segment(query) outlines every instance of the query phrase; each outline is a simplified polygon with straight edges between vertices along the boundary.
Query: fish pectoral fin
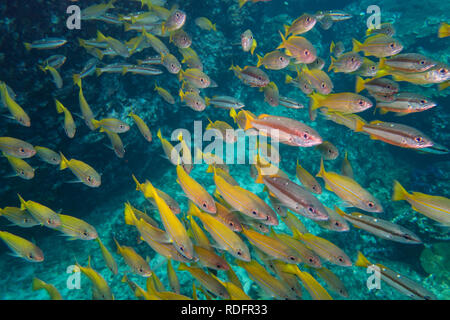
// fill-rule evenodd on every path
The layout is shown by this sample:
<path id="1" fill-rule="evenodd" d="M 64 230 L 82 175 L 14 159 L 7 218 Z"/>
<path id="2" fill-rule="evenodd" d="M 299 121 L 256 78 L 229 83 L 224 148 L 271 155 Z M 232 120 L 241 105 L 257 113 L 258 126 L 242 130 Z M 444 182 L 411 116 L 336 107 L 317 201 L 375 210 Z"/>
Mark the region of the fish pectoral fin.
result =
<path id="1" fill-rule="evenodd" d="M 77 179 L 73 180 L 66 181 L 63 183 L 82 183 L 84 182 L 79 179 Z"/>
<path id="2" fill-rule="evenodd" d="M 379 140 L 379 138 L 375 136 L 371 135 L 370 134 L 370 139 L 375 140 Z"/>

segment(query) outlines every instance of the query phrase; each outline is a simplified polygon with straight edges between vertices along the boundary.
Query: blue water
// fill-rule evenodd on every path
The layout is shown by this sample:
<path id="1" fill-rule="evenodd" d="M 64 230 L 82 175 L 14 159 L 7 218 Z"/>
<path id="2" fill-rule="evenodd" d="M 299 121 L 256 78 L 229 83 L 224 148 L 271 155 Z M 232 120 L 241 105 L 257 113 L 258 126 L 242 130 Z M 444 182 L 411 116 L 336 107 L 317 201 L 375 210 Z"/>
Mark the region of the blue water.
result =
<path id="1" fill-rule="evenodd" d="M 178 128 L 194 131 L 194 121 L 201 121 L 205 128 L 209 119 L 226 121 L 235 127 L 228 111 L 210 106 L 200 113 L 182 104 L 178 96 L 180 85 L 178 78 L 161 67 L 163 74 L 156 76 L 110 74 L 92 75 L 83 79 L 83 93 L 97 119 L 112 117 L 126 121 L 132 129 L 120 135 L 127 152 L 121 160 L 107 147 L 110 143 L 103 133 L 90 131 L 82 119 L 74 115 L 78 131 L 72 140 L 65 135 L 62 116 L 55 113 L 54 98 L 60 100 L 73 114 L 79 113 L 78 88 L 73 85 L 72 74 L 79 73 L 91 56 L 78 43 L 78 38 L 87 39 L 96 37 L 96 31 L 123 41 L 140 35 L 135 31 L 125 32 L 122 26 L 94 20 L 82 21 L 80 30 L 66 29 L 67 2 L 49 1 L 25 3 L 8 0 L 0 5 L 0 79 L 14 90 L 17 101 L 31 118 L 31 127 L 24 127 L 6 117 L 1 117 L 0 135 L 18 138 L 35 145 L 47 147 L 88 164 L 101 174 L 102 182 L 100 188 L 91 188 L 80 183 L 66 183 L 74 179 L 72 173 L 40 161 L 37 156 L 26 160 L 35 170 L 35 178 L 28 180 L 9 176 L 12 170 L 5 158 L 0 159 L 0 207 L 19 206 L 18 193 L 25 199 L 36 201 L 56 211 L 82 219 L 95 227 L 104 244 L 112 253 L 119 266 L 119 274 L 113 275 L 107 268 L 95 241 L 68 240 L 57 231 L 38 226 L 26 229 L 15 226 L 2 217 L 0 229 L 33 241 L 45 254 L 44 262 L 32 263 L 11 255 L 7 246 L 0 244 L 0 299 L 49 299 L 45 290 L 33 291 L 31 285 L 33 276 L 54 285 L 65 299 L 92 299 L 91 284 L 87 277 L 81 276 L 81 288 L 72 290 L 67 288 L 67 268 L 77 261 L 85 267 L 90 256 L 92 267 L 106 279 L 116 299 L 137 299 L 129 287 L 121 281 L 124 274 L 144 288 L 146 279 L 132 273 L 116 250 L 113 237 L 121 244 L 133 247 L 143 258 L 148 257 L 150 267 L 169 291 L 165 258 L 155 253 L 145 242 L 137 243 L 137 229 L 124 223 L 123 210 L 126 200 L 159 221 L 159 215 L 136 189 L 131 174 L 141 181 L 147 179 L 178 201 L 184 214 L 189 202 L 178 184 L 175 167 L 166 158 L 156 133 L 160 128 L 165 138 Z M 252 113 L 277 115 L 296 119 L 318 131 L 323 139 L 332 142 L 339 151 L 339 158 L 325 163 L 327 171 L 339 171 L 346 150 L 358 182 L 373 194 L 383 205 L 384 213 L 370 214 L 402 225 L 420 236 L 424 244 L 410 245 L 384 240 L 352 226 L 348 232 L 340 233 L 325 230 L 307 218 L 298 216 L 311 233 L 329 240 L 344 251 L 355 262 L 359 250 L 372 262 L 382 264 L 418 283 L 441 299 L 450 299 L 449 262 L 445 251 L 433 251 L 436 243 L 448 243 L 448 232 L 434 221 L 415 211 L 405 201 L 391 202 L 393 180 L 399 180 L 407 190 L 446 197 L 450 196 L 450 166 L 448 154 L 423 153 L 386 144 L 327 120 L 319 115 L 315 121 L 310 120 L 307 108 L 297 110 L 270 106 L 265 102 L 263 93 L 242 83 L 229 69 L 232 63 L 239 66 L 256 65 L 256 56 L 242 51 L 239 43 L 241 33 L 250 28 L 258 44 L 256 53 L 262 55 L 276 49 L 281 40 L 278 31 L 304 13 L 313 14 L 320 10 L 342 10 L 352 15 L 351 19 L 334 23 L 330 30 L 323 30 L 318 24 L 303 36 L 311 42 L 325 61 L 324 72 L 330 64 L 329 44 L 341 40 L 349 52 L 352 47 L 352 38 L 362 41 L 365 35 L 368 5 L 378 5 L 381 10 L 381 22 L 391 22 L 396 31 L 394 37 L 403 43 L 403 52 L 419 53 L 443 63 L 449 63 L 449 38 L 437 38 L 439 23 L 449 21 L 450 3 L 439 1 L 278 1 L 247 3 L 240 9 L 235 0 L 185 1 L 179 2 L 179 8 L 188 14 L 183 29 L 192 37 L 192 45 L 204 65 L 204 71 L 219 87 L 203 89 L 200 96 L 228 95 L 240 99 Z M 439 91 L 437 84 L 422 86 L 399 81 L 400 91 L 421 93 L 438 103 L 433 109 L 403 117 L 373 114 L 373 108 L 358 114 L 367 121 L 377 119 L 409 125 L 423 132 L 437 143 L 449 147 L 449 89 Z M 350 299 L 409 299 L 383 282 L 380 290 L 368 290 L 366 269 L 357 267 L 341 267 L 323 261 L 324 266 L 333 271 L 346 286 Z M 281 167 L 294 182 L 297 158 L 312 175 L 319 171 L 320 153 L 316 148 L 300 148 L 280 144 Z M 280 93 L 308 106 L 309 98 L 298 89 L 284 83 L 286 74 L 296 75 L 293 71 L 263 69 L 278 86 Z M 230 164 L 230 173 L 242 187 L 255 193 L 269 203 L 262 185 L 252 182 L 249 165 Z M 63 79 L 63 87 L 57 90 L 49 73 L 44 74 L 37 66 L 53 53 L 67 56 L 65 64 L 58 70 Z M 226 257 L 239 277 L 245 292 L 254 299 L 260 298 L 261 289 L 251 280 L 246 271 L 235 264 L 230 254 Z M 46 37 L 65 37 L 69 43 L 52 50 L 26 50 L 23 44 Z M 333 93 L 354 92 L 355 75 L 327 72 L 334 85 Z M 215 187 L 211 174 L 206 173 L 207 164 L 194 165 L 191 175 L 213 195 Z M 99 65 L 120 62 L 135 63 L 139 59 L 158 54 L 151 47 L 126 58 L 105 56 Z M 153 143 L 146 142 L 128 115 L 131 109 L 147 123 L 153 135 Z M 139 1 L 119 1 L 108 12 L 117 15 L 141 10 Z M 185 271 L 177 271 L 183 294 L 192 297 L 192 283 L 200 284 Z M 326 206 L 343 205 L 339 197 L 324 188 L 322 179 L 318 179 L 325 191 L 316 197 Z M 167 104 L 154 90 L 155 81 L 177 98 L 174 105 Z M 202 30 L 193 21 L 203 15 L 217 25 L 217 32 Z M 300 265 L 300 269 L 312 273 L 334 299 L 342 299 L 311 271 Z M 182 56 L 168 38 L 160 38 L 181 62 Z M 275 229 L 276 233 L 290 233 L 281 220 Z M 84 8 L 98 1 L 73 2 Z M 226 280 L 225 272 L 218 271 L 219 278 Z M 308 292 L 303 289 L 303 299 L 310 299 Z M 169 1 L 166 7 L 170 8 L 178 1 Z M 2 106 L 2 115 L 10 115 Z M 363 94 L 375 102 L 364 90 Z"/>

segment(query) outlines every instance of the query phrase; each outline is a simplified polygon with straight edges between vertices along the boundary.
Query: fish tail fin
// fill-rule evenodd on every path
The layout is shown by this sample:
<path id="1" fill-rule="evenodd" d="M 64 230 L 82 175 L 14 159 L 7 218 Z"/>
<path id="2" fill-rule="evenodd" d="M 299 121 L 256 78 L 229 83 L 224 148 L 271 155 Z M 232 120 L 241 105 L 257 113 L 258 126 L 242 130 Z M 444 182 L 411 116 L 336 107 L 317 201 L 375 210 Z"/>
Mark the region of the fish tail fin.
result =
<path id="1" fill-rule="evenodd" d="M 256 56 L 257 56 L 258 61 L 256 66 L 257 68 L 261 66 L 262 64 L 263 58 L 257 54 Z"/>
<path id="2" fill-rule="evenodd" d="M 189 201 L 188 209 L 187 214 L 188 215 L 199 217 L 200 217 L 201 213 L 202 214 L 200 210 L 195 205 L 192 201 Z"/>
<path id="3" fill-rule="evenodd" d="M 120 251 L 121 247 L 117 240 L 116 239 L 114 235 L 113 238 L 113 239 L 116 245 L 117 249 L 117 253 L 120 254 Z"/>
<path id="4" fill-rule="evenodd" d="M 43 281 L 35 277 L 34 277 L 32 281 L 32 290 L 35 291 L 39 290 L 44 288 L 44 284 Z"/>
<path id="5" fill-rule="evenodd" d="M 210 164 L 212 165 L 209 165 L 206 171 L 206 173 L 214 173 L 214 168 L 215 170 L 214 165 Z"/>
<path id="6" fill-rule="evenodd" d="M 244 112 L 245 118 L 245 124 L 243 130 L 247 130 L 253 128 L 252 124 L 251 123 L 252 120 L 254 120 L 253 116 L 252 116 L 247 112 L 243 111 L 241 112 Z"/>
<path id="7" fill-rule="evenodd" d="M 17 193 L 17 195 L 20 201 L 21 206 L 20 207 L 21 210 L 25 210 L 26 208 L 25 203 L 26 203 L 24 199 L 23 199 L 19 193 Z"/>
<path id="8" fill-rule="evenodd" d="M 204 101 L 205 99 L 205 103 L 208 107 L 210 105 L 210 101 L 211 99 L 205 96 Z"/>
<path id="9" fill-rule="evenodd" d="M 326 172 L 324 167 L 323 156 L 321 159 L 320 168 L 319 172 L 316 175 L 316 177 L 320 177 L 324 178 Z"/>
<path id="10" fill-rule="evenodd" d="M 362 120 L 358 118 L 356 118 L 355 121 L 356 121 L 355 124 L 355 132 L 362 132 L 363 130 L 364 125 L 366 125 L 366 123 Z"/>
<path id="11" fill-rule="evenodd" d="M 335 44 L 333 40 L 330 45 L 330 53 L 332 53 L 335 48 Z"/>
<path id="12" fill-rule="evenodd" d="M 450 81 L 445 81 L 447 82 L 440 83 L 438 86 L 438 90 L 441 91 L 449 87 L 450 85 Z"/>
<path id="13" fill-rule="evenodd" d="M 31 50 L 31 43 L 24 42 L 24 45 L 27 51 Z"/>
<path id="14" fill-rule="evenodd" d="M 314 92 L 307 96 L 311 97 L 310 98 L 310 110 L 312 110 L 312 111 L 317 109 L 320 108 L 321 95 L 317 93 Z"/>
<path id="15" fill-rule="evenodd" d="M 233 118 L 234 122 L 237 123 L 237 114 L 235 109 L 233 108 L 231 109 L 230 110 L 230 117 Z"/>
<path id="16" fill-rule="evenodd" d="M 239 8 L 240 8 L 249 0 L 239 0 Z"/>
<path id="17" fill-rule="evenodd" d="M 80 74 L 73 74 L 73 81 L 75 85 L 79 82 L 81 78 Z"/>
<path id="18" fill-rule="evenodd" d="M 357 40 L 353 38 L 352 41 L 353 47 L 352 51 L 356 52 L 360 52 L 361 51 L 362 43 Z"/>
<path id="19" fill-rule="evenodd" d="M 289 30 L 290 26 L 286 25 L 283 26 L 285 30 L 285 32 L 284 36 L 287 37 L 289 34 Z"/>
<path id="20" fill-rule="evenodd" d="M 100 121 L 99 121 L 95 119 L 90 119 L 91 122 L 94 128 L 94 129 L 98 129 L 100 126 Z"/>
<path id="21" fill-rule="evenodd" d="M 178 78 L 180 82 L 183 80 L 183 76 L 184 72 L 181 68 L 178 74 Z"/>
<path id="22" fill-rule="evenodd" d="M 385 67 L 386 67 L 385 61 L 386 63 L 386 59 L 385 57 L 381 57 L 379 63 L 378 68 L 381 69 Z"/>
<path id="23" fill-rule="evenodd" d="M 448 36 L 448 32 L 449 26 L 448 24 L 443 22 L 440 26 L 438 30 L 438 38 L 443 38 Z"/>
<path id="24" fill-rule="evenodd" d="M 129 31 L 131 28 L 131 24 L 130 24 L 126 22 L 124 24 L 124 31 Z"/>
<path id="25" fill-rule="evenodd" d="M 394 188 L 392 198 L 393 202 L 394 201 L 406 200 L 408 193 L 400 183 L 396 180 L 394 182 Z"/>
<path id="26" fill-rule="evenodd" d="M 102 42 L 106 41 L 106 37 L 104 35 L 101 31 L 97 30 L 97 41 Z"/>
<path id="27" fill-rule="evenodd" d="M 142 191 L 142 189 L 141 185 L 137 179 L 134 175 L 133 173 L 132 176 L 132 177 L 136 185 L 136 190 L 138 191 Z"/>
<path id="28" fill-rule="evenodd" d="M 185 96 L 185 94 L 182 89 L 180 89 L 179 94 L 181 101 L 183 101 Z"/>
<path id="29" fill-rule="evenodd" d="M 334 208 L 335 212 L 339 214 L 340 216 L 344 217 L 346 214 L 344 211 L 336 206 L 334 206 Z"/>
<path id="30" fill-rule="evenodd" d="M 355 265 L 361 267 L 365 267 L 365 268 L 371 265 L 370 261 L 359 251 L 358 250 L 358 254 L 357 261 L 356 259 Z"/>
<path id="31" fill-rule="evenodd" d="M 280 49 L 285 47 L 285 45 L 284 45 L 286 41 L 285 37 L 284 36 L 281 32 L 280 30 L 279 33 L 282 39 L 282 43 L 275 49 Z"/>
<path id="32" fill-rule="evenodd" d="M 253 39 L 253 40 L 250 52 L 251 52 L 251 55 L 253 55 L 256 48 L 257 47 L 257 43 L 255 39 Z"/>
<path id="33" fill-rule="evenodd" d="M 135 225 L 137 220 L 135 215 L 129 203 L 127 203 L 129 202 L 125 203 L 124 216 L 125 223 L 128 225 Z"/>
<path id="34" fill-rule="evenodd" d="M 64 170 L 64 169 L 68 168 L 68 161 L 62 153 L 61 151 L 60 153 L 61 160 L 60 165 L 60 170 Z"/>
<path id="35" fill-rule="evenodd" d="M 358 76 L 357 78 L 355 90 L 357 94 L 358 93 L 361 92 L 363 89 L 364 91 L 365 82 L 362 78 Z"/>
<path id="36" fill-rule="evenodd" d="M 334 68 L 335 68 L 334 62 L 335 64 L 336 60 L 337 59 L 334 59 L 331 55 L 330 59 L 331 57 L 331 62 L 329 68 L 328 67 L 328 72 Z"/>
<path id="37" fill-rule="evenodd" d="M 157 136 L 160 140 L 164 139 L 162 137 L 161 129 L 158 129 L 157 134 Z"/>
<path id="38" fill-rule="evenodd" d="M 215 22 L 212 26 L 212 29 L 216 32 L 217 31 Z"/>
<path id="39" fill-rule="evenodd" d="M 96 71 L 97 78 L 99 76 L 103 73 L 101 69 L 100 68 L 96 68 L 95 73 Z"/>
<path id="40" fill-rule="evenodd" d="M 181 271 L 188 271 L 188 268 L 186 264 L 184 263 L 179 263 L 178 270 Z"/>

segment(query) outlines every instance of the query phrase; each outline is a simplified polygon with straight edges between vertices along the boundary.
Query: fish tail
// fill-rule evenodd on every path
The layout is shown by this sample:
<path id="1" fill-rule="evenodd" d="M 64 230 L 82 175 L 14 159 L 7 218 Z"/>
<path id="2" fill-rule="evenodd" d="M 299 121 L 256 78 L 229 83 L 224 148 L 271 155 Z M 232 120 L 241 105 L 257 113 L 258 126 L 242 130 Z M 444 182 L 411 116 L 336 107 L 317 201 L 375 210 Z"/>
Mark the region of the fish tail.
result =
<path id="1" fill-rule="evenodd" d="M 137 179 L 134 175 L 133 173 L 132 176 L 132 177 L 134 181 L 136 184 L 136 190 L 138 191 L 142 191 L 142 189 L 141 185 Z"/>
<path id="2" fill-rule="evenodd" d="M 236 124 L 237 122 L 237 114 L 235 109 L 233 108 L 231 109 L 230 110 L 230 118 L 231 116 Z"/>
<path id="3" fill-rule="evenodd" d="M 253 128 L 252 124 L 251 123 L 252 119 L 253 120 L 255 119 L 247 112 L 243 111 L 241 112 L 244 112 L 245 118 L 245 125 L 243 129 L 243 130 L 247 130 Z"/>
<path id="4" fill-rule="evenodd" d="M 195 205 L 192 201 L 189 201 L 188 209 L 187 214 L 188 215 L 200 217 L 202 213 L 201 212 Z"/>
<path id="5" fill-rule="evenodd" d="M 290 26 L 286 25 L 283 26 L 285 30 L 285 32 L 284 36 L 287 37 L 289 34 L 289 30 Z"/>
<path id="6" fill-rule="evenodd" d="M 287 84 L 291 83 L 293 81 L 293 77 L 289 76 L 291 75 L 286 75 L 285 82 Z"/>
<path id="7" fill-rule="evenodd" d="M 135 225 L 137 220 L 135 215 L 128 202 L 125 204 L 124 215 L 124 219 L 126 224 L 129 225 Z"/>
<path id="8" fill-rule="evenodd" d="M 96 70 L 95 71 L 97 76 L 99 76 L 103 73 L 101 69 L 100 68 L 96 68 Z"/>
<path id="9" fill-rule="evenodd" d="M 24 45 L 27 51 L 31 50 L 31 43 L 24 42 Z"/>
<path id="10" fill-rule="evenodd" d="M 257 169 L 257 176 L 255 180 L 255 183 L 259 184 L 263 184 L 264 183 L 261 171 L 261 168 L 257 166 L 254 167 Z"/>
<path id="11" fill-rule="evenodd" d="M 362 78 L 358 76 L 357 78 L 355 90 L 357 94 L 358 93 L 361 92 L 363 89 L 364 91 L 365 82 Z"/>
<path id="12" fill-rule="evenodd" d="M 355 121 L 356 121 L 355 126 L 356 126 L 355 128 L 355 132 L 362 132 L 363 130 L 363 128 L 366 123 L 362 120 L 358 118 L 356 118 Z"/>
<path id="13" fill-rule="evenodd" d="M 380 70 L 386 67 L 385 61 L 386 63 L 386 58 L 382 57 L 379 62 L 378 69 Z"/>
<path id="14" fill-rule="evenodd" d="M 440 83 L 438 86 L 438 90 L 441 91 L 449 87 L 450 85 L 450 81 L 445 81 L 447 82 Z"/>
<path id="15" fill-rule="evenodd" d="M 24 199 L 23 199 L 19 193 L 17 193 L 17 195 L 20 201 L 21 206 L 20 207 L 21 210 L 25 210 L 26 208 L 25 203 L 26 203 Z"/>
<path id="16" fill-rule="evenodd" d="M 326 172 L 324 167 L 323 156 L 321 159 L 320 168 L 319 172 L 316 175 L 316 177 L 320 177 L 324 178 Z"/>
<path id="17" fill-rule="evenodd" d="M 61 160 L 60 165 L 60 170 L 63 170 L 69 167 L 68 165 L 68 161 L 62 153 L 61 151 L 60 153 Z"/>
<path id="18" fill-rule="evenodd" d="M 438 30 L 438 38 L 443 38 L 448 36 L 448 32 L 449 26 L 448 24 L 443 22 L 440 26 Z"/>
<path id="19" fill-rule="evenodd" d="M 336 206 L 334 206 L 334 209 L 336 212 L 337 213 L 341 216 L 344 217 L 346 214 L 344 211 Z"/>
<path id="20" fill-rule="evenodd" d="M 317 109 L 320 108 L 321 104 L 320 106 L 321 97 L 320 95 L 314 92 L 309 95 L 310 99 L 310 110 L 312 110 L 312 111 Z"/>
<path id="21" fill-rule="evenodd" d="M 179 263 L 178 270 L 183 271 L 188 271 L 188 268 L 186 264 L 184 263 Z"/>
<path id="22" fill-rule="evenodd" d="M 335 48 L 335 44 L 333 40 L 330 45 L 330 53 L 332 53 L 333 52 Z"/>
<path id="23" fill-rule="evenodd" d="M 34 277 L 32 281 L 32 290 L 35 291 L 42 289 L 44 289 L 44 285 L 43 281 L 35 277 Z"/>
<path id="24" fill-rule="evenodd" d="M 158 129 L 157 136 L 160 140 L 164 139 L 162 138 L 161 129 Z"/>
<path id="25" fill-rule="evenodd" d="M 263 58 L 257 54 L 257 57 L 258 61 L 256 66 L 257 68 L 261 66 L 262 64 Z"/>
<path id="26" fill-rule="evenodd" d="M 392 198 L 393 201 L 407 200 L 406 199 L 409 194 L 399 182 L 395 180 L 394 183 L 394 188 Z"/>
<path id="27" fill-rule="evenodd" d="M 97 41 L 102 42 L 106 41 L 106 37 L 98 30 L 97 31 Z"/>
<path id="28" fill-rule="evenodd" d="M 117 247 L 117 253 L 120 254 L 121 248 L 120 244 L 118 242 L 115 237 L 114 235 L 113 238 L 113 239 Z"/>
<path id="29" fill-rule="evenodd" d="M 185 95 L 182 89 L 180 89 L 179 94 L 181 101 L 183 101 L 185 96 Z"/>
<path id="30" fill-rule="evenodd" d="M 239 8 L 240 8 L 249 0 L 239 0 Z"/>
<path id="31" fill-rule="evenodd" d="M 183 80 L 183 75 L 184 73 L 182 69 L 181 68 L 178 74 L 178 78 L 180 82 Z"/>
<path id="32" fill-rule="evenodd" d="M 279 33 L 282 39 L 282 43 L 276 48 L 279 49 L 283 48 L 285 47 L 284 43 L 285 45 L 286 40 L 284 36 L 281 32 L 280 30 Z"/>
<path id="33" fill-rule="evenodd" d="M 211 99 L 207 97 L 204 98 L 206 99 L 204 99 L 207 106 L 211 105 L 210 104 L 210 101 Z"/>
<path id="34" fill-rule="evenodd" d="M 217 31 L 216 26 L 216 24 L 214 24 L 213 23 L 212 28 L 215 32 Z"/>
<path id="35" fill-rule="evenodd" d="M 61 103 L 61 102 L 56 99 L 55 98 L 56 109 L 58 114 L 59 114 L 64 112 L 64 107 Z"/>
<path id="36" fill-rule="evenodd" d="M 209 165 L 206 171 L 206 173 L 214 173 L 214 166 L 213 165 Z"/>
<path id="37" fill-rule="evenodd" d="M 253 39 L 253 40 L 250 52 L 251 52 L 251 55 L 253 55 L 256 48 L 257 47 L 257 43 L 255 39 Z"/>
<path id="38" fill-rule="evenodd" d="M 94 128 L 94 129 L 98 129 L 100 125 L 100 121 L 99 121 L 95 119 L 90 119 L 90 121 L 92 124 Z"/>
<path id="39" fill-rule="evenodd" d="M 358 250 L 358 254 L 357 261 L 356 260 L 355 265 L 361 267 L 365 267 L 365 268 L 371 265 L 371 264 L 367 258 L 359 251 Z"/>
<path id="40" fill-rule="evenodd" d="M 351 50 L 355 52 L 359 52 L 361 51 L 362 43 L 353 38 L 352 40 L 353 46 L 353 50 Z"/>
<path id="41" fill-rule="evenodd" d="M 80 81 L 81 77 L 80 74 L 73 74 L 73 80 L 74 84 L 76 84 Z"/>
<path id="42" fill-rule="evenodd" d="M 328 72 L 334 68 L 335 66 L 334 67 L 334 62 L 336 62 L 336 58 L 335 60 L 331 55 L 330 59 L 331 57 L 331 62 L 329 68 L 328 67 Z"/>

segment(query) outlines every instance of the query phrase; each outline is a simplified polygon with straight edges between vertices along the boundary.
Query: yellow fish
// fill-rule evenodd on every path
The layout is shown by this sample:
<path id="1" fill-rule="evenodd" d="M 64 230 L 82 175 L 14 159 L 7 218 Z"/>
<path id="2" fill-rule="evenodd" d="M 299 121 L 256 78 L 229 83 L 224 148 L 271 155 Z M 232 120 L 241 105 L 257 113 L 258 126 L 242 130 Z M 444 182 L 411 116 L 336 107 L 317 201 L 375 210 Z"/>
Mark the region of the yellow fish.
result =
<path id="1" fill-rule="evenodd" d="M 64 113 L 64 127 L 66 134 L 69 138 L 73 138 L 75 134 L 76 130 L 76 125 L 72 116 L 70 112 L 67 108 L 62 105 L 62 103 L 55 99 L 56 109 L 58 113 Z"/>
<path id="2" fill-rule="evenodd" d="M 80 88 L 79 93 L 79 103 L 83 119 L 90 130 L 95 130 L 95 128 L 91 120 L 95 118 L 92 111 L 84 96 L 82 89 L 82 84 L 81 77 L 77 83 L 76 83 L 79 87 Z"/>
<path id="3" fill-rule="evenodd" d="M 138 127 L 139 130 L 142 135 L 148 142 L 152 142 L 152 135 L 146 123 L 137 115 L 131 111 L 129 111 L 131 112 L 127 115 L 132 118 Z"/>
<path id="4" fill-rule="evenodd" d="M 34 147 L 36 151 L 36 152 L 40 159 L 50 164 L 55 165 L 59 165 L 61 161 L 60 155 L 54 151 L 50 149 L 45 147 L 36 146 Z"/>
<path id="5" fill-rule="evenodd" d="M 53 78 L 53 81 L 58 89 L 61 89 L 63 85 L 63 81 L 58 71 L 54 68 L 49 65 L 44 66 L 46 67 L 39 66 L 40 69 L 44 72 L 49 71 Z"/>
<path id="6" fill-rule="evenodd" d="M 116 262 L 114 258 L 107 248 L 105 247 L 100 238 L 101 237 L 98 237 L 95 239 L 99 245 L 103 258 L 109 270 L 115 275 L 119 274 L 118 273 L 118 267 Z"/>
<path id="7" fill-rule="evenodd" d="M 98 238 L 98 234 L 94 227 L 82 220 L 68 215 L 58 214 L 62 224 L 55 229 L 63 233 L 67 236 L 71 237 L 71 239 L 92 240 Z"/>
<path id="8" fill-rule="evenodd" d="M 169 284 L 172 290 L 173 291 L 178 294 L 180 294 L 180 289 L 181 291 L 180 284 L 180 283 L 175 271 L 172 265 L 172 263 L 170 259 L 168 259 L 167 262 L 167 274 L 169 282 Z"/>
<path id="9" fill-rule="evenodd" d="M 135 251 L 132 247 L 125 246 L 121 246 L 114 237 L 117 248 L 117 253 L 121 255 L 124 259 L 126 264 L 133 270 L 133 272 L 143 277 L 149 277 L 153 274 L 147 262 L 138 254 Z"/>
<path id="10" fill-rule="evenodd" d="M 35 277 L 34 276 L 32 283 L 32 287 L 33 291 L 41 290 L 42 289 L 46 290 L 49 295 L 51 300 L 63 300 L 62 296 L 56 288 L 56 287 L 41 280 Z"/>
<path id="11" fill-rule="evenodd" d="M 93 285 L 93 292 L 98 299 L 107 300 L 114 300 L 114 297 L 108 284 L 101 274 L 100 274 L 91 267 L 90 262 L 90 256 L 88 262 L 88 266 L 83 267 L 76 262 L 77 268 L 73 272 L 81 272 L 88 277 Z"/>
<path id="12" fill-rule="evenodd" d="M 14 252 L 14 256 L 19 257 L 31 262 L 42 262 L 44 259 L 44 255 L 41 249 L 31 242 L 25 239 L 5 231 L 0 231 L 0 239 L 4 241 L 7 246 Z"/>
<path id="13" fill-rule="evenodd" d="M 61 224 L 61 220 L 58 214 L 51 209 L 36 202 L 30 200 L 26 201 L 18 194 L 17 194 L 19 198 L 21 205 L 22 210 L 26 209 L 31 215 L 43 225 L 50 228 L 58 228 Z"/>
<path id="14" fill-rule="evenodd" d="M 26 127 L 30 127 L 31 124 L 29 116 L 27 114 L 18 103 L 14 101 L 14 100 L 10 95 L 8 91 L 7 86 L 5 82 L 0 82 L 0 89 L 1 99 L 3 103 L 8 109 L 14 119 L 22 125 Z"/>
<path id="15" fill-rule="evenodd" d="M 91 167 L 85 163 L 81 161 L 75 159 L 67 160 L 60 151 L 61 161 L 60 166 L 60 170 L 65 170 L 63 169 L 69 168 L 78 179 L 77 182 L 81 182 L 86 185 L 90 187 L 99 187 L 101 184 L 101 176 Z"/>
<path id="16" fill-rule="evenodd" d="M 13 176 L 17 176 L 23 179 L 28 180 L 34 178 L 35 172 L 34 174 L 34 169 L 26 162 L 22 159 L 7 155 L 4 152 L 3 155 L 8 161 L 15 173 Z"/>

